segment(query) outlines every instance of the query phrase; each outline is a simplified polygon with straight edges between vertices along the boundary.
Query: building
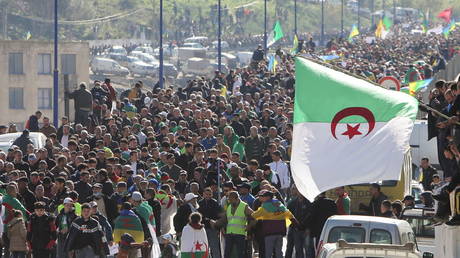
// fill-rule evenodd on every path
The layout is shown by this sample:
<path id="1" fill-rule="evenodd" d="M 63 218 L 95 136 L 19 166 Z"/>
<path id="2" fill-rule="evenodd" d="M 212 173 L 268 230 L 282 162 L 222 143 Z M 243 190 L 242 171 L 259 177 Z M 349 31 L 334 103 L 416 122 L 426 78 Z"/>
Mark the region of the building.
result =
<path id="1" fill-rule="evenodd" d="M 15 123 L 20 131 L 23 129 L 26 121 L 30 115 L 39 110 L 52 121 L 53 117 L 53 85 L 54 53 L 53 42 L 39 41 L 8 41 L 0 40 L 0 64 L 0 88 L 0 107 L 1 113 L 0 120 L 0 124 L 7 125 L 10 123 Z M 59 72 L 59 118 L 65 114 L 64 91 L 71 91 L 77 88 L 79 82 L 88 82 L 89 78 L 89 47 L 88 43 L 80 42 L 61 42 L 59 46 L 58 68 Z M 65 89 L 64 78 L 67 81 L 68 89 Z M 69 104 L 71 112 L 73 108 L 73 103 Z"/>

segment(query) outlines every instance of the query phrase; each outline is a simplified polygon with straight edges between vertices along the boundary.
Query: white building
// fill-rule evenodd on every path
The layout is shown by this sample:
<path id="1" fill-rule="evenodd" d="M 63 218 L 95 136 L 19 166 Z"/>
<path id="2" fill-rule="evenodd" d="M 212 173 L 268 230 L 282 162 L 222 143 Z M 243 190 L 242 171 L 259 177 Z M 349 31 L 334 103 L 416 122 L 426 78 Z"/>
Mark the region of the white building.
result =
<path id="1" fill-rule="evenodd" d="M 17 124 L 19 130 L 21 130 L 29 116 L 39 110 L 46 116 L 53 120 L 53 68 L 54 70 L 53 42 L 31 41 L 8 41 L 0 40 L 0 107 L 1 113 L 0 120 L 0 124 L 5 125 L 12 123 Z M 70 90 L 75 89 L 77 84 L 83 81 L 88 83 L 89 77 L 89 47 L 88 43 L 78 42 L 61 42 L 59 46 L 58 68 L 59 72 L 59 117 L 64 116 L 64 76 L 68 74 L 69 86 Z M 70 109 L 73 110 L 73 104 L 70 102 Z"/>

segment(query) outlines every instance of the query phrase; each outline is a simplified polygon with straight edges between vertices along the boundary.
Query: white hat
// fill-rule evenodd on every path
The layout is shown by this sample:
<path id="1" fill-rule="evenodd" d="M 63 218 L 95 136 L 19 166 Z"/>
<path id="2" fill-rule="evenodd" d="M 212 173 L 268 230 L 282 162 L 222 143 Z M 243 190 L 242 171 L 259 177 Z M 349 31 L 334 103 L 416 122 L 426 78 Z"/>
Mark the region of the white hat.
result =
<path id="1" fill-rule="evenodd" d="M 140 192 L 136 191 L 134 191 L 131 196 L 132 200 L 135 201 L 141 201 L 142 199 L 142 194 Z"/>
<path id="2" fill-rule="evenodd" d="M 188 202 L 189 201 L 193 199 L 198 197 L 199 196 L 192 193 L 187 193 L 185 196 L 184 201 Z"/>
<path id="3" fill-rule="evenodd" d="M 73 204 L 73 200 L 70 198 L 68 197 L 64 199 L 63 204 L 68 204 L 69 203 Z"/>

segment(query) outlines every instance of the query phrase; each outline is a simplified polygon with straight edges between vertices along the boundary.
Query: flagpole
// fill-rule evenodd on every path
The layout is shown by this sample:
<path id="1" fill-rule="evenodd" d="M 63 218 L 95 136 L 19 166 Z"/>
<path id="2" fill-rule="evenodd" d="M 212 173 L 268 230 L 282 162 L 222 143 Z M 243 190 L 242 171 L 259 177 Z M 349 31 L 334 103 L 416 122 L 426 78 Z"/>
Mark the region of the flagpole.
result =
<path id="1" fill-rule="evenodd" d="M 267 43 L 267 0 L 264 0 L 264 53 L 266 56 L 267 52 L 267 48 L 268 50 Z"/>
<path id="2" fill-rule="evenodd" d="M 359 0 L 357 1 L 358 5 L 358 13 L 357 17 L 358 21 L 357 20 L 358 25 L 356 26 L 358 26 L 358 30 L 362 29 L 360 27 L 361 23 L 360 22 L 360 14 L 361 4 L 361 0 Z"/>
<path id="3" fill-rule="evenodd" d="M 294 0 L 294 34 L 297 35 L 297 0 Z"/>
<path id="4" fill-rule="evenodd" d="M 342 0 L 341 3 L 341 38 L 343 38 L 344 34 L 344 0 Z"/>
<path id="5" fill-rule="evenodd" d="M 163 0 L 160 0 L 160 13 L 159 17 L 160 21 L 159 24 L 160 28 L 159 29 L 160 33 L 160 37 L 159 42 L 160 43 L 159 50 L 159 56 L 160 60 L 159 65 L 159 85 L 162 90 L 164 88 L 163 71 L 163 47 Z"/>
<path id="6" fill-rule="evenodd" d="M 321 30 L 320 45 L 322 46 L 324 42 L 324 0 L 321 0 Z"/>
<path id="7" fill-rule="evenodd" d="M 371 28 L 374 24 L 374 14 L 373 16 L 374 12 L 374 0 L 371 0 Z"/>
<path id="8" fill-rule="evenodd" d="M 221 67 L 222 61 L 221 56 L 222 58 L 221 40 L 221 0 L 218 0 L 218 71 L 221 72 Z"/>
<path id="9" fill-rule="evenodd" d="M 58 102 L 59 98 L 59 82 L 58 78 L 59 74 L 58 67 L 58 0 L 55 0 L 54 3 L 54 61 L 53 82 L 53 123 L 56 128 L 58 128 L 59 104 Z"/>
<path id="10" fill-rule="evenodd" d="M 396 0 L 393 0 L 393 19 L 395 23 L 396 21 L 396 15 L 397 17 L 396 12 Z"/>
<path id="11" fill-rule="evenodd" d="M 382 20 L 385 15 L 385 0 L 382 0 Z"/>

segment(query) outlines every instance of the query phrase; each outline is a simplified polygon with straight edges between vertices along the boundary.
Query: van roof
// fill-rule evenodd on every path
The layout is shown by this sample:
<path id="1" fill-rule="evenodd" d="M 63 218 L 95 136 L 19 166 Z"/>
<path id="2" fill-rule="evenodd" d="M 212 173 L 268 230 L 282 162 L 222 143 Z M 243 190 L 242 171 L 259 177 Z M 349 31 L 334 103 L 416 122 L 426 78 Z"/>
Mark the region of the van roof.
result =
<path id="1" fill-rule="evenodd" d="M 377 223 L 394 224 L 398 225 L 408 223 L 405 221 L 396 219 L 381 217 L 372 216 L 352 215 L 334 215 L 327 220 L 330 221 L 343 221 L 364 222 L 373 222 Z"/>

